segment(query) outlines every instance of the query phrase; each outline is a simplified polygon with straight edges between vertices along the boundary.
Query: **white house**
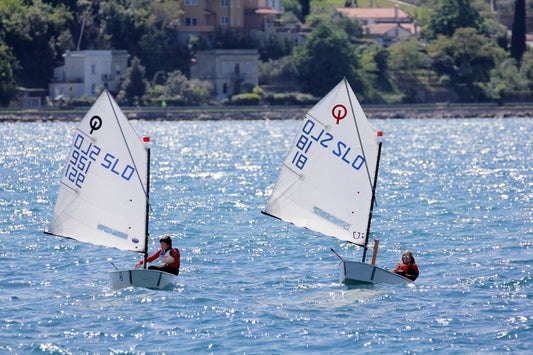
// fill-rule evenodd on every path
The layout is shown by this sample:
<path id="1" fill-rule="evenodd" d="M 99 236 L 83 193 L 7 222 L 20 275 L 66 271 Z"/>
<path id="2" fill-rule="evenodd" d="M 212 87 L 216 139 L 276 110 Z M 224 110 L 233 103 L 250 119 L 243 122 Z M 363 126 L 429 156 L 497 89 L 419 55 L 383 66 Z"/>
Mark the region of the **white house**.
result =
<path id="1" fill-rule="evenodd" d="M 115 93 L 119 91 L 121 83 L 125 78 L 128 65 L 128 53 L 124 50 L 87 50 L 83 51 L 67 51 L 64 55 L 65 65 L 54 69 L 54 76 L 49 85 L 50 97 L 53 99 L 58 97 L 79 98 L 85 95 L 92 97 L 97 95 L 103 88 L 107 88 L 110 92 Z"/>
<path id="2" fill-rule="evenodd" d="M 215 88 L 217 99 L 227 98 L 232 95 L 246 92 L 246 89 L 256 87 L 258 83 L 259 74 L 258 69 L 258 59 L 259 57 L 257 49 L 213 49 L 215 50 L 197 51 L 195 64 L 191 67 L 190 74 L 191 79 L 199 79 L 211 82 Z"/>

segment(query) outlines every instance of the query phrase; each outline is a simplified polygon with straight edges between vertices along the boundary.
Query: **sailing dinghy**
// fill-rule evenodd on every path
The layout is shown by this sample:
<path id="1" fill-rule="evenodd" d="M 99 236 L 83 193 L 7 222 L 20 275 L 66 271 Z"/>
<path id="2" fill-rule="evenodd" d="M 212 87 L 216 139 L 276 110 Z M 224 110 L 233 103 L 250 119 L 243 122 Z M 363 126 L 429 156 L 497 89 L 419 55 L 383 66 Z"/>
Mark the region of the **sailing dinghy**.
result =
<path id="1" fill-rule="evenodd" d="M 105 90 L 98 98 L 79 124 L 68 157 L 65 169 L 61 179 L 59 191 L 49 228 L 46 233 L 90 243 L 144 254 L 145 268 L 148 248 L 149 175 L 150 150 L 139 137 L 109 92 Z M 109 272 L 111 288 L 115 290 L 131 286 L 161 289 L 171 285 L 175 278 L 173 274 L 155 270 L 118 270 Z"/>
<path id="2" fill-rule="evenodd" d="M 348 82 L 345 78 L 307 113 L 286 157 L 266 208 L 262 213 L 310 230 L 350 243 L 363 247 L 362 262 L 345 260 L 336 253 L 340 259 L 340 283 L 411 283 L 411 280 L 375 265 L 375 254 L 371 264 L 365 262 L 372 214 L 381 148 L 381 143 L 373 130 Z M 377 245 L 373 250 L 377 252 Z"/>

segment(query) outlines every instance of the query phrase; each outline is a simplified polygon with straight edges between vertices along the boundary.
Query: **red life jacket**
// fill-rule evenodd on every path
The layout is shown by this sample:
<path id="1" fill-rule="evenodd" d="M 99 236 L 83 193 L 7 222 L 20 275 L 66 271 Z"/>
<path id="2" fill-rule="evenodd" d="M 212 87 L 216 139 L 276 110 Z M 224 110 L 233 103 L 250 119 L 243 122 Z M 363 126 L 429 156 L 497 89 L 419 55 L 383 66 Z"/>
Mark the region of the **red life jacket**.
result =
<path id="1" fill-rule="evenodd" d="M 419 272 L 418 268 L 416 264 L 401 264 L 401 263 L 392 271 L 399 274 L 413 281 L 418 277 L 419 273 Z"/>

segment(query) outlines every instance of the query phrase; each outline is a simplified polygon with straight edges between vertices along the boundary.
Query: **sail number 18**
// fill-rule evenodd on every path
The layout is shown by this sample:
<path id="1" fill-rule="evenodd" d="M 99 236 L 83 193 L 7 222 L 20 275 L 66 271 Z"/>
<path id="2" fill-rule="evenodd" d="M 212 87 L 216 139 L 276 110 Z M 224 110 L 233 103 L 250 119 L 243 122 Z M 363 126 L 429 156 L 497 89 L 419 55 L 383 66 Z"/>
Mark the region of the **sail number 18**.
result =
<path id="1" fill-rule="evenodd" d="M 292 160 L 292 164 L 294 164 L 298 169 L 302 170 L 305 165 L 307 161 L 307 156 L 303 155 L 306 154 L 311 146 L 312 142 L 306 135 L 302 134 L 299 138 L 296 144 L 296 146 L 298 149 L 295 154 Z"/>
<path id="2" fill-rule="evenodd" d="M 323 129 L 317 128 L 315 131 L 315 122 L 308 118 L 302 127 L 301 134 L 296 141 L 295 146 L 297 149 L 292 158 L 291 163 L 302 171 L 308 160 L 307 154 L 314 141 L 315 142 L 324 148 L 328 148 L 332 145 L 331 153 L 356 170 L 358 170 L 364 165 L 364 158 L 360 155 L 354 152 L 354 150 L 342 141 L 336 141 L 331 133 L 327 132 Z"/>

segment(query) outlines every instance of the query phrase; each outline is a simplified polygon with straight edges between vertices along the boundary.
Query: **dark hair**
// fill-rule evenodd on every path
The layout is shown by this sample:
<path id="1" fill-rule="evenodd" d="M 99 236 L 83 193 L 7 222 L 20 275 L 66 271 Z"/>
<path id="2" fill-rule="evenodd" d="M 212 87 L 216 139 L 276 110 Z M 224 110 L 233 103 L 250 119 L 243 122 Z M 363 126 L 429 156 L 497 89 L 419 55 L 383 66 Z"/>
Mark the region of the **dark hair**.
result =
<path id="1" fill-rule="evenodd" d="M 172 245 L 172 241 L 170 237 L 170 236 L 166 235 L 168 236 L 163 236 L 160 240 L 160 242 L 165 242 L 171 249 Z"/>

